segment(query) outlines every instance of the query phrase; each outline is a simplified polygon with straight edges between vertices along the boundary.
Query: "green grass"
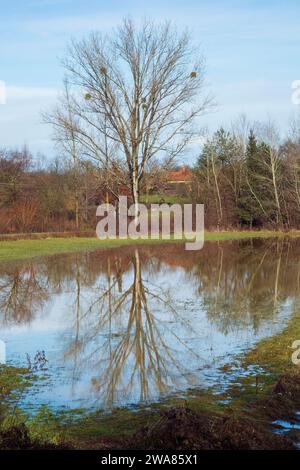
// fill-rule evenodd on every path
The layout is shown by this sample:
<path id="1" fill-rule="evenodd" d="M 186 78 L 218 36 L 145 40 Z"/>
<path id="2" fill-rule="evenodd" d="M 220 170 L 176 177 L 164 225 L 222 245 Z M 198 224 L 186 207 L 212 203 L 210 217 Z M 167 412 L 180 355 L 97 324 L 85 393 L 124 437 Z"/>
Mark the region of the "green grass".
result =
<path id="1" fill-rule="evenodd" d="M 25 416 L 18 406 L 20 398 L 26 393 L 26 389 L 32 385 L 34 378 L 33 374 L 30 374 L 27 368 L 21 368 L 3 365 L 0 365 L 0 432 L 5 429 L 19 422 L 24 422 Z"/>
<path id="2" fill-rule="evenodd" d="M 188 197 L 175 195 L 156 194 L 153 194 L 149 195 L 145 195 L 141 196 L 141 203 L 150 204 L 159 204 L 163 202 L 169 204 L 180 204 L 191 203 L 190 199 Z"/>
<path id="3" fill-rule="evenodd" d="M 3 365 L 0 365 L 0 401 L 2 404 L 6 397 L 14 397 L 13 393 L 17 393 L 21 390 L 23 390 L 31 384 L 31 378 L 28 373 L 28 368 L 20 368 Z"/>
<path id="4" fill-rule="evenodd" d="M 300 316 L 298 311 L 296 311 L 290 320 L 287 327 L 285 329 L 281 334 L 261 340 L 254 348 L 245 355 L 243 362 L 244 366 L 247 367 L 251 364 L 258 364 L 265 370 L 266 374 L 263 378 L 261 376 L 262 386 L 265 382 L 267 388 L 270 382 L 279 375 L 283 374 L 290 368 L 294 368 L 295 366 L 292 362 L 292 353 L 294 352 L 292 345 L 295 340 L 300 340 Z"/>
<path id="5" fill-rule="evenodd" d="M 47 256 L 62 253 L 119 247 L 131 245 L 139 245 L 153 243 L 161 243 L 162 240 L 144 240 L 140 239 L 136 240 L 127 239 L 105 240 L 100 240 L 96 238 L 88 237 L 72 237 L 68 238 L 52 238 L 37 240 L 27 240 L 5 241 L 0 241 L 0 261 L 20 260 L 30 258 L 42 256 Z M 205 241 L 215 241 L 236 240 L 252 238 L 283 237 L 281 236 L 300 236 L 300 231 L 285 232 L 275 231 L 223 231 L 218 232 L 205 232 Z M 185 240 L 176 240 L 176 242 L 181 243 Z M 169 242 L 174 240 L 167 241 L 164 239 L 164 243 Z"/>

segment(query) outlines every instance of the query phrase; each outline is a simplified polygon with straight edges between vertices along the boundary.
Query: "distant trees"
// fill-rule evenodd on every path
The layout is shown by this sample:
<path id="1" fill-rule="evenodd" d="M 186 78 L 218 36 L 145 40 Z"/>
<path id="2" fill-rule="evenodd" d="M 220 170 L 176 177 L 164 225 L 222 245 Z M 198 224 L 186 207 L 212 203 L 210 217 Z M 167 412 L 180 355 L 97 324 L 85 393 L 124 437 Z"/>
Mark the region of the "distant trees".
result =
<path id="1" fill-rule="evenodd" d="M 74 167 L 74 160 L 64 154 L 64 158 L 57 158 L 44 164 L 42 170 L 26 148 L 20 151 L 0 150 L 0 233 L 51 232 L 90 230 L 94 231 L 96 226 L 96 208 L 99 204 L 108 201 L 113 202 L 117 200 L 119 194 L 128 195 L 128 181 L 123 167 L 115 162 L 112 168 L 108 167 L 100 169 L 95 163 L 79 160 Z M 162 191 L 168 179 L 169 161 L 159 161 L 154 158 L 146 169 L 141 190 L 143 195 Z"/>
<path id="2" fill-rule="evenodd" d="M 0 196 L 2 204 L 10 205 L 16 202 L 21 195 L 21 185 L 24 179 L 25 172 L 30 167 L 31 159 L 28 151 L 25 147 L 22 151 L 14 151 L 0 150 Z"/>
<path id="3" fill-rule="evenodd" d="M 241 189 L 242 155 L 242 148 L 239 140 L 230 133 L 221 128 L 211 138 L 207 140 L 199 157 L 195 168 L 197 177 L 198 191 L 201 200 L 205 205 L 209 224 L 212 223 L 218 227 L 227 225 L 230 221 L 235 219 Z"/>
<path id="4" fill-rule="evenodd" d="M 244 143 L 239 137 L 238 133 L 228 132 L 221 128 L 205 143 L 197 162 L 195 169 L 195 183 L 197 187 L 198 197 L 206 206 L 206 220 L 207 226 L 221 227 L 236 226 L 260 227 L 265 226 L 282 228 L 299 227 L 300 223 L 300 134 L 294 134 L 281 144 L 274 126 L 270 124 L 264 125 L 255 123 Z"/>
<path id="5" fill-rule="evenodd" d="M 273 220 L 275 207 L 273 180 L 272 179 L 273 174 L 272 169 L 274 169 L 275 182 L 277 182 L 276 178 L 277 174 L 276 168 L 272 166 L 273 161 L 271 157 L 272 150 L 264 141 L 258 142 L 253 130 L 251 128 L 246 149 L 245 160 L 245 168 L 244 173 L 245 179 L 241 196 L 239 203 L 239 213 L 242 223 L 249 224 L 250 227 L 259 225 Z"/>
<path id="6" fill-rule="evenodd" d="M 23 151 L 16 151 L 0 150 L 0 233 L 13 233 L 74 230 L 78 229 L 77 216 L 81 221 L 81 229 L 93 229 L 95 225 L 95 210 L 96 206 L 104 196 L 102 192 L 97 169 L 93 166 L 81 166 L 78 170 L 78 177 L 76 189 L 78 196 L 78 204 L 77 209 L 75 202 L 74 179 L 74 167 L 66 162 L 58 166 L 52 162 L 42 170 L 36 168 L 28 150 L 24 149 Z"/>
<path id="7" fill-rule="evenodd" d="M 0 150 L 0 205 L 1 217 L 0 226 L 3 231 L 9 231 L 9 227 L 14 226 L 14 230 L 19 231 L 23 231 L 30 228 L 35 215 L 35 203 L 33 193 L 28 193 L 26 198 L 23 189 L 28 185 L 27 176 L 31 163 L 31 157 L 26 147 L 22 151 L 12 151 Z"/>
<path id="8" fill-rule="evenodd" d="M 202 148 L 193 170 L 194 175 L 189 194 L 193 201 L 205 204 L 205 223 L 207 228 L 217 229 L 226 228 L 300 228 L 300 126 L 295 126 L 286 139 L 279 139 L 274 126 L 255 123 L 251 126 L 244 126 L 245 132 L 237 126 L 230 131 L 221 128 L 208 138 Z M 97 205 L 108 200 L 112 202 L 117 200 L 119 194 L 130 195 L 130 182 L 123 163 L 117 159 L 100 168 L 96 161 L 84 160 L 65 153 L 63 158 L 59 158 L 52 161 L 42 169 L 36 166 L 27 148 L 20 151 L 0 150 L 0 233 L 94 230 L 96 225 L 96 209 Z M 170 159 L 153 158 L 147 164 L 140 185 L 140 191 L 144 201 L 148 201 L 147 196 L 151 194 L 163 194 L 170 177 Z"/>

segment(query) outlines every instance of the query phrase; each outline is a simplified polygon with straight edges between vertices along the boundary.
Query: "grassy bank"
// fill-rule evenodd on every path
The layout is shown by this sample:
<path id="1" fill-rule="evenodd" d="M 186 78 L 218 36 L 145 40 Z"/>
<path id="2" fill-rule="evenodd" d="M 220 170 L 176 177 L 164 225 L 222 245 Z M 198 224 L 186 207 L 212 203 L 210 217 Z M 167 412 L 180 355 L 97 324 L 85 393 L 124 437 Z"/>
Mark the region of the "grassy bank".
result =
<path id="1" fill-rule="evenodd" d="M 105 240 L 101 240 L 91 237 L 73 237 L 65 238 L 49 238 L 45 239 L 4 241 L 0 241 L 0 261 L 18 260 L 42 256 L 47 256 L 62 253 L 118 247 L 129 245 L 137 245 L 157 243 L 161 243 L 161 240 L 133 240 L 127 239 Z M 300 231 L 283 232 L 277 231 L 222 231 L 218 232 L 205 232 L 205 241 L 213 241 L 236 240 L 252 238 L 283 237 L 281 236 L 300 236 Z M 168 243 L 173 240 L 168 241 L 166 240 L 162 242 Z M 177 241 L 179 244 L 183 241 Z"/>

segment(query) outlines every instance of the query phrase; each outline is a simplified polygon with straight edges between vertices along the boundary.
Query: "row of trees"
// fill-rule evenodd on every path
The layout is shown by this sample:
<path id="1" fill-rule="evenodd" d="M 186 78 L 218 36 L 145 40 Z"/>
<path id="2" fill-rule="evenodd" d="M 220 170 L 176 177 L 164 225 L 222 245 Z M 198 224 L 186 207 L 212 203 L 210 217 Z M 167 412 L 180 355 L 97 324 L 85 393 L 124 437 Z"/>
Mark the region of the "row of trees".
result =
<path id="1" fill-rule="evenodd" d="M 300 126 L 294 125 L 293 130 L 285 140 L 281 140 L 275 126 L 271 123 L 266 124 L 254 123 L 251 127 L 244 118 L 241 126 L 236 124 L 232 131 L 226 131 L 221 127 L 205 144 L 197 161 L 195 171 L 196 175 L 195 180 L 197 198 L 206 205 L 206 225 L 218 227 L 238 226 L 259 227 L 264 226 L 289 227 L 300 227 Z"/>
<path id="2" fill-rule="evenodd" d="M 91 161 L 81 160 L 75 162 L 69 158 L 57 158 L 52 161 L 40 163 L 37 159 L 33 158 L 27 148 L 21 150 L 0 150 L 0 233 L 6 234 L 13 233 L 36 232 L 53 232 L 95 230 L 96 224 L 96 207 L 103 202 L 115 202 L 119 194 L 130 195 L 130 184 L 125 171 L 115 165 L 112 170 L 115 174 L 119 174 L 118 178 L 113 178 L 109 167 L 106 171 Z M 141 187 L 144 194 L 151 192 L 161 192 L 167 178 L 168 167 L 163 163 L 152 161 L 151 170 L 146 173 Z"/>
<path id="3" fill-rule="evenodd" d="M 280 139 L 273 125 L 257 123 L 251 125 L 243 118 L 243 127 L 236 123 L 231 131 L 221 128 L 207 139 L 193 169 L 193 181 L 186 194 L 194 202 L 204 203 L 206 228 L 220 228 L 237 227 L 258 228 L 262 227 L 295 228 L 300 227 L 300 126 L 295 125 L 285 140 Z M 86 160 L 57 159 L 41 169 L 34 161 L 26 148 L 21 151 L 0 151 L 0 233 L 42 231 L 94 230 L 96 223 L 96 206 L 102 202 L 117 200 L 119 194 L 131 195 L 131 184 L 125 167 L 115 165 L 104 168 Z M 158 193 L 162 196 L 171 167 L 166 161 L 160 162 L 154 159 L 144 175 L 141 186 L 141 194 Z M 117 179 L 111 174 L 118 175 Z"/>
<path id="4" fill-rule="evenodd" d="M 95 199 L 101 195 L 96 191 L 98 183 L 97 176 L 91 167 L 86 165 L 78 170 L 75 175 L 73 167 L 67 163 L 61 164 L 57 161 L 51 163 L 43 168 L 38 168 L 27 149 L 20 151 L 0 151 L 0 233 L 36 232 L 73 230 L 80 228 L 79 223 L 83 227 L 89 225 L 92 217 L 91 208 L 94 214 Z M 80 176 L 80 184 L 77 183 Z"/>

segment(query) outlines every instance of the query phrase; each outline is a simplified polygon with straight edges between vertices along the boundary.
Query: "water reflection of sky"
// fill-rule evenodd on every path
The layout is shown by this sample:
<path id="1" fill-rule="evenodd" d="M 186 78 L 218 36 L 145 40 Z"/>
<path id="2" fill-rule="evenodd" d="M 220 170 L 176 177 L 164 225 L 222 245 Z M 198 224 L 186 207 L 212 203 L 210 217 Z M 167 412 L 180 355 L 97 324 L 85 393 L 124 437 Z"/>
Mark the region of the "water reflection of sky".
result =
<path id="1" fill-rule="evenodd" d="M 226 267 L 223 260 L 216 273 L 208 269 L 204 254 L 190 261 L 189 267 L 179 259 L 174 265 L 154 251 L 145 257 L 142 250 L 129 252 L 126 269 L 115 269 L 116 263 L 122 266 L 122 252 L 102 258 L 98 271 L 93 266 L 94 276 L 87 280 L 86 274 L 89 270 L 89 262 L 77 255 L 65 257 L 64 264 L 71 264 L 67 282 L 62 271 L 59 289 L 55 288 L 41 261 L 36 264 L 35 271 L 48 293 L 47 298 L 29 321 L 3 321 L 1 329 L 1 337 L 7 344 L 7 363 L 26 367 L 26 354 L 33 358 L 36 352 L 45 350 L 48 370 L 39 372 L 40 379 L 23 400 L 23 405 L 29 408 L 44 404 L 57 408 L 66 407 L 106 407 L 136 404 L 147 401 L 154 401 L 171 393 L 183 393 L 187 389 L 216 385 L 216 391 L 224 386 L 224 372 L 220 368 L 223 364 L 233 361 L 236 355 L 250 348 L 256 341 L 282 330 L 292 312 L 295 299 L 290 292 L 285 293 L 280 269 L 285 269 L 271 251 L 264 259 L 268 263 L 260 265 L 262 256 L 250 263 L 248 256 L 241 272 L 242 254 L 238 264 L 228 256 Z M 266 280 L 266 289 L 255 299 L 247 286 L 259 270 L 264 270 L 263 276 Z M 236 282 L 244 276 L 240 289 L 235 287 L 227 299 L 228 284 Z M 154 267 L 151 260 L 157 257 L 162 259 Z M 234 368 L 231 376 L 226 374 L 226 380 L 234 378 Z M 256 249 L 263 252 L 264 248 L 260 246 Z M 249 302 L 244 301 L 248 294 Z M 209 280 L 207 286 L 203 279 Z"/>

